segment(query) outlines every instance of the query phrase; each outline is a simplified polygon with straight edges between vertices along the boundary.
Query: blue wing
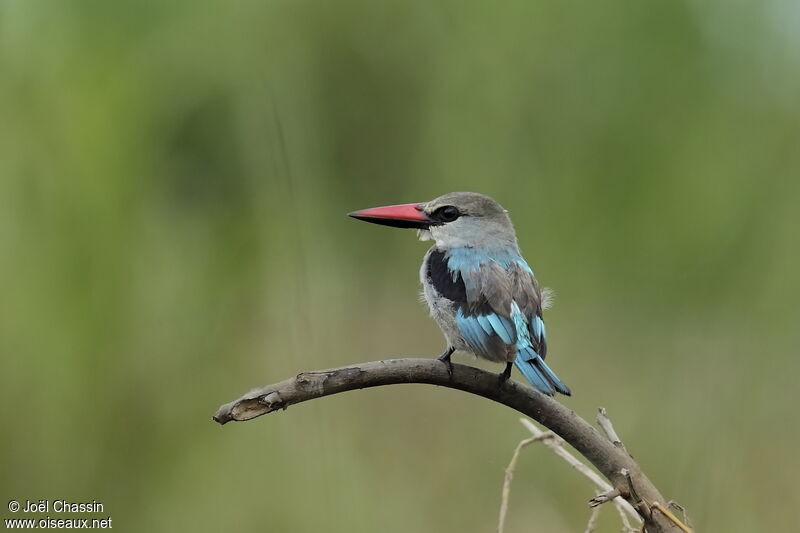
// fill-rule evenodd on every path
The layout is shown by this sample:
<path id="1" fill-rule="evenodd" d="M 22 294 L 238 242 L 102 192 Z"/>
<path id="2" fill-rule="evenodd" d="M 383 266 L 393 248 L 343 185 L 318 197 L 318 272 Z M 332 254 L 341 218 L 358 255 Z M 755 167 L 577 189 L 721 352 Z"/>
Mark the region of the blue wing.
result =
<path id="1" fill-rule="evenodd" d="M 440 293 L 457 304 L 455 321 L 463 338 L 476 355 L 495 361 L 506 361 L 516 352 L 514 363 L 524 376 L 539 390 L 551 396 L 557 391 L 569 395 L 571 391 L 544 362 L 547 347 L 545 326 L 541 314 L 541 298 L 530 268 L 515 249 L 506 249 L 495 253 L 468 248 L 458 248 L 443 252 L 434 251 L 429 258 L 429 276 Z"/>

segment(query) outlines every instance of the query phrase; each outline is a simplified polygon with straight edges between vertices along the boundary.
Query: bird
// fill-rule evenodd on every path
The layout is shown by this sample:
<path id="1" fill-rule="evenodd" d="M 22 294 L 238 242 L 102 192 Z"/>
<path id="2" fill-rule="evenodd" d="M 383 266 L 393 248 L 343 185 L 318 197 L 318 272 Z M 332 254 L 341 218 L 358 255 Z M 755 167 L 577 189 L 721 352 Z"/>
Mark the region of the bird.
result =
<path id="1" fill-rule="evenodd" d="M 548 303 L 549 291 L 540 289 L 532 269 L 521 255 L 513 225 L 507 211 L 491 197 L 476 192 L 451 192 L 427 202 L 382 206 L 350 212 L 349 216 L 359 220 L 392 227 L 417 229 L 420 240 L 434 242 L 424 257 L 420 270 L 423 297 L 427 303 L 432 317 L 443 332 L 448 348 L 437 358 L 447 365 L 448 371 L 452 377 L 451 355 L 456 351 L 464 352 L 492 362 L 507 364 L 499 377 L 500 386 L 509 379 L 514 364 L 533 387 L 552 397 L 556 392 L 571 396 L 571 391 L 546 364 L 547 338 L 542 314 Z"/>

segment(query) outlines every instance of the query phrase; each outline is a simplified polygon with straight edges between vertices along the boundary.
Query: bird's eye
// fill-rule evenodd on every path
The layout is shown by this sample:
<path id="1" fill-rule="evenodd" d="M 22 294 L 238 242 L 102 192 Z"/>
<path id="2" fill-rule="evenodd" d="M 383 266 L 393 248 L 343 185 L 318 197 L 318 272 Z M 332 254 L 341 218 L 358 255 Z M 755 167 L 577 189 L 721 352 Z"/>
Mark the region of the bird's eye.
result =
<path id="1" fill-rule="evenodd" d="M 436 210 L 436 218 L 443 222 L 451 222 L 457 219 L 461 214 L 459 210 L 455 206 L 450 205 L 444 206 Z"/>

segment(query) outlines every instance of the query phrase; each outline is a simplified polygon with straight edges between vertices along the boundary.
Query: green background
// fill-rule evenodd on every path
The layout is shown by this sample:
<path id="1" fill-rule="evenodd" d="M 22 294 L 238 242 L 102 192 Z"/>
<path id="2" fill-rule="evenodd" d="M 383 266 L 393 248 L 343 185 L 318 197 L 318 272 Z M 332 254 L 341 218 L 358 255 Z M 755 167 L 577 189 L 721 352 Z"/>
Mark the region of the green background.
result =
<path id="1" fill-rule="evenodd" d="M 430 1 L 0 2 L 0 519 L 9 499 L 99 500 L 119 531 L 482 532 L 495 530 L 503 472 L 515 444 L 527 435 L 515 412 L 462 393 L 419 385 L 355 392 L 303 405 L 248 423 L 219 427 L 209 418 L 219 405 L 258 385 L 280 380 L 296 372 L 388 357 L 437 355 L 445 344 L 418 298 L 417 266 L 426 247 L 411 232 L 353 222 L 344 213 L 369 206 L 427 200 L 451 190 L 474 190 L 496 197 L 512 214 L 524 254 L 542 283 L 556 290 L 556 306 L 546 314 L 552 365 L 576 394 L 559 400 L 590 420 L 598 406 L 606 407 L 629 448 L 662 491 L 685 506 L 699 532 L 789 531 L 796 528 L 800 489 L 797 483 L 800 261 L 800 10 L 793 1 L 529 2 Z M 585 528 L 592 486 L 543 447 L 530 447 L 519 461 L 506 531 L 576 532 Z M 619 532 L 618 518 L 610 507 L 602 513 L 600 532 Z"/>

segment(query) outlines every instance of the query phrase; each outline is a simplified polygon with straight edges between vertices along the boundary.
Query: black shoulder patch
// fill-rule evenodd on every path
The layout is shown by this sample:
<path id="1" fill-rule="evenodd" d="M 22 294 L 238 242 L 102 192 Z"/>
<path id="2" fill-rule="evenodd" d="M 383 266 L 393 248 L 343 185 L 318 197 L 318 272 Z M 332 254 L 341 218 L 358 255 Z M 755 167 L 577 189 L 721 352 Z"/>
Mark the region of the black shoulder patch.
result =
<path id="1" fill-rule="evenodd" d="M 484 294 L 479 294 L 478 300 L 473 302 L 468 301 L 465 283 L 460 272 L 457 273 L 454 279 L 447 262 L 445 252 L 434 250 L 429 254 L 427 265 L 427 280 L 441 296 L 455 303 L 466 316 L 479 315 L 487 315 L 494 312 Z"/>
<path id="2" fill-rule="evenodd" d="M 452 273 L 449 269 L 447 261 L 444 252 L 437 250 L 433 250 L 428 257 L 427 268 L 427 279 L 439 294 L 445 298 L 460 304 L 466 304 L 466 289 L 460 273 L 458 273 L 454 281 Z"/>

